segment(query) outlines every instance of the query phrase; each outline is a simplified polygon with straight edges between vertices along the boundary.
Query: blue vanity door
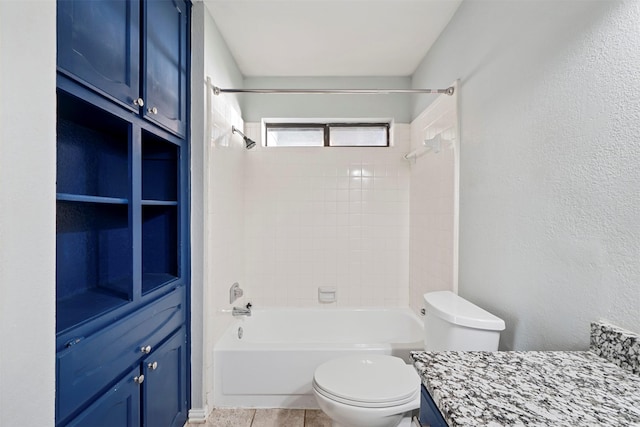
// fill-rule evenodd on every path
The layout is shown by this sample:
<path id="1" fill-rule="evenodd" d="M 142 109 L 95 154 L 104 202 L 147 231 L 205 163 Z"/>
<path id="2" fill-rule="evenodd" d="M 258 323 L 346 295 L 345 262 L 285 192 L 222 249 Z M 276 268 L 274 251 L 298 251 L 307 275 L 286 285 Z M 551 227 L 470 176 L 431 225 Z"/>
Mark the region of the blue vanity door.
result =
<path id="1" fill-rule="evenodd" d="M 139 377 L 139 366 L 132 370 L 120 381 L 116 384 L 107 392 L 67 425 L 69 427 L 130 427 L 139 426 L 140 420 L 140 389 L 141 385 L 135 382 L 134 378 Z"/>
<path id="2" fill-rule="evenodd" d="M 184 0 L 160 0 L 145 2 L 145 33 L 144 42 L 145 62 L 144 117 L 181 136 L 185 136 L 187 113 L 187 87 L 188 9 Z"/>
<path id="3" fill-rule="evenodd" d="M 57 11 L 57 57 L 58 70 L 68 76 L 105 95 L 136 112 L 140 109 L 133 102 L 139 97 L 140 63 L 140 0 L 117 1 L 101 0 L 83 1 L 59 0 Z"/>
<path id="4" fill-rule="evenodd" d="M 143 371 L 145 378 L 143 392 L 143 426 L 148 427 L 164 426 L 169 427 L 182 427 L 186 421 L 187 416 L 186 361 L 186 336 L 185 329 L 183 326 L 167 341 L 155 350 L 143 363 Z"/>
<path id="5" fill-rule="evenodd" d="M 422 385 L 421 390 L 421 400 L 419 418 L 420 423 L 425 426 L 436 427 L 448 427 L 448 426 L 426 388 Z"/>

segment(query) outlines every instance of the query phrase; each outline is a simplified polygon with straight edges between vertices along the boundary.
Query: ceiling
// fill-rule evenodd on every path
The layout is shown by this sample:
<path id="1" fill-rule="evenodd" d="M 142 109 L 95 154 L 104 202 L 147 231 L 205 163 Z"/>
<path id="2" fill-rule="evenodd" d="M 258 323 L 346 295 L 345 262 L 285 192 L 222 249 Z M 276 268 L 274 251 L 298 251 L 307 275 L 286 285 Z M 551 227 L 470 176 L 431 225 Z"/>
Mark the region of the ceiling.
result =
<path id="1" fill-rule="evenodd" d="M 248 77 L 257 76 L 408 76 L 412 74 L 454 14 L 462 0 L 204 0 L 243 75 Z"/>

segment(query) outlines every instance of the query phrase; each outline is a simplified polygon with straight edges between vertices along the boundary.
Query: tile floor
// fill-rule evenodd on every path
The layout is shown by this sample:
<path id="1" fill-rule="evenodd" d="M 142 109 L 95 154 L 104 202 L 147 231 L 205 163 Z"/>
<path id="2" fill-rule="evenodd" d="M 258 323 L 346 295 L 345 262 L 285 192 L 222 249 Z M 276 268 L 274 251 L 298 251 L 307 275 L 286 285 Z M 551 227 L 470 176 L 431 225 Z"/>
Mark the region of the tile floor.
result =
<path id="1" fill-rule="evenodd" d="M 331 427 L 331 421 L 321 410 L 287 409 L 235 409 L 219 408 L 213 410 L 209 416 L 206 424 L 187 424 L 187 427 Z"/>

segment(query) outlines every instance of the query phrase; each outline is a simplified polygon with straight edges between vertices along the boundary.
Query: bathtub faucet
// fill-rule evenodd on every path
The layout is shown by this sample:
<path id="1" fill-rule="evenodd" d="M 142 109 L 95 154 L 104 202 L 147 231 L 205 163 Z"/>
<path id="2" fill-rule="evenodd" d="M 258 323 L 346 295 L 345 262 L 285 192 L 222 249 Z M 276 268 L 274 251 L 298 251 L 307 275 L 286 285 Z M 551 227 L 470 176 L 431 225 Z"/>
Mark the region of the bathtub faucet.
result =
<path id="1" fill-rule="evenodd" d="M 251 316 L 251 309 L 252 305 L 249 301 L 249 303 L 247 303 L 245 307 L 233 307 L 232 310 L 232 315 L 237 317 L 238 316 Z"/>

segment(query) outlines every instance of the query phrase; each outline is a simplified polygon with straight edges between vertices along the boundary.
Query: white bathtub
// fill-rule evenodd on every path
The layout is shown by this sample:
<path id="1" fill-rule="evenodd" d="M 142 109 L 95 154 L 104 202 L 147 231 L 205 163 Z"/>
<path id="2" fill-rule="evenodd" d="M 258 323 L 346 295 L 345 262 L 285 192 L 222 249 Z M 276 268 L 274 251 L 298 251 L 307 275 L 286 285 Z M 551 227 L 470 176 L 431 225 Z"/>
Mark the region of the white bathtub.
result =
<path id="1" fill-rule="evenodd" d="M 278 309 L 254 310 L 251 317 L 240 319 L 230 326 L 214 347 L 214 406 L 221 407 L 317 408 L 311 386 L 314 370 L 320 364 L 332 358 L 353 354 L 363 353 L 386 354 L 401 357 L 409 364 L 409 351 L 423 349 L 423 334 L 422 321 L 409 309 L 393 309 Z M 238 337 L 238 328 L 242 328 L 242 338 Z"/>

